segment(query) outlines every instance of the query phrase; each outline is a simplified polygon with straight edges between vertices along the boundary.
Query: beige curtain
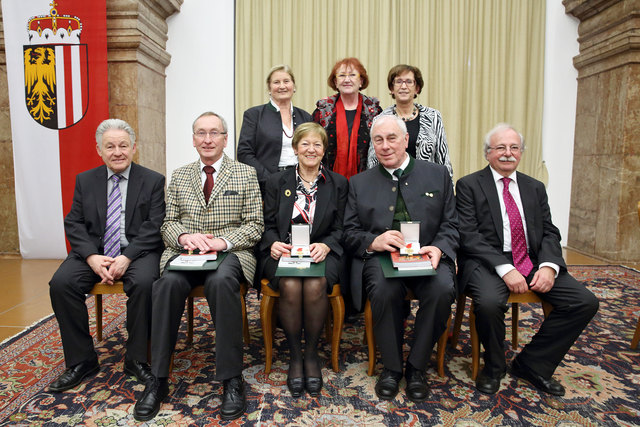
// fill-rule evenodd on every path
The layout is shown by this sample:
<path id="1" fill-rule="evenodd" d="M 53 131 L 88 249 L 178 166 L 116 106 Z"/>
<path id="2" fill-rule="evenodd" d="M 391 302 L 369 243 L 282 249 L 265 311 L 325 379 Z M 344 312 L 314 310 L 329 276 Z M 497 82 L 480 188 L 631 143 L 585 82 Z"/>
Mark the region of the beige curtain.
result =
<path id="1" fill-rule="evenodd" d="M 388 70 L 397 63 L 407 63 L 421 68 L 426 84 L 416 101 L 440 110 L 444 119 L 455 180 L 486 165 L 482 152 L 482 137 L 494 124 L 503 121 L 513 124 L 525 137 L 527 149 L 519 169 L 540 179 L 546 179 L 541 153 L 541 138 L 545 20 L 545 0 L 539 0 L 282 0 L 236 0 L 236 130 L 240 131 L 243 111 L 250 107 L 267 102 L 266 73 L 273 65 L 283 63 L 290 65 L 294 71 L 297 87 L 294 104 L 312 113 L 317 100 L 333 93 L 325 81 L 336 60 L 349 56 L 358 57 L 367 69 L 371 84 L 363 93 L 380 98 L 383 109 L 393 103 L 386 82 Z"/>

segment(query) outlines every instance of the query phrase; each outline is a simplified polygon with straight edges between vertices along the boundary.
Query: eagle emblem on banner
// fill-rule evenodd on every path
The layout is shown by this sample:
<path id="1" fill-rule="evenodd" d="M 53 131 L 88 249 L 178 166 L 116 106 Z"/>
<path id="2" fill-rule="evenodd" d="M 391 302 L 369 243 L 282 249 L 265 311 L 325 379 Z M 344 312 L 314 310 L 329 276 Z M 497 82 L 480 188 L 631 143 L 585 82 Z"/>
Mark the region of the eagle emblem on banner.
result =
<path id="1" fill-rule="evenodd" d="M 88 107 L 88 68 L 87 45 L 79 42 L 83 24 L 77 16 L 58 15 L 57 4 L 54 0 L 51 4 L 50 14 L 31 17 L 28 22 L 29 45 L 23 46 L 25 95 L 26 106 L 29 114 L 39 124 L 51 129 L 63 129 L 71 126 L 83 119 Z"/>

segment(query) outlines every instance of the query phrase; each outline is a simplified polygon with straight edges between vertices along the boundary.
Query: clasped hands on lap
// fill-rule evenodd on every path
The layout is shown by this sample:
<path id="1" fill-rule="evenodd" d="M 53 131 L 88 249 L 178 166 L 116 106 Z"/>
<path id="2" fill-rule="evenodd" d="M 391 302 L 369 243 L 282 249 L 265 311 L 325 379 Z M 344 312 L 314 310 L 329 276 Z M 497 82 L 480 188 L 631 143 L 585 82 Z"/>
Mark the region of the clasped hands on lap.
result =
<path id="1" fill-rule="evenodd" d="M 369 252 L 381 252 L 386 251 L 391 252 L 395 252 L 399 250 L 399 248 L 406 246 L 402 232 L 395 230 L 388 230 L 377 236 L 367 249 Z M 442 251 L 435 246 L 422 246 L 417 253 L 422 254 L 426 254 L 431 262 L 433 268 L 436 269 L 442 256 Z"/>
<path id="2" fill-rule="evenodd" d="M 101 278 L 101 282 L 109 285 L 113 285 L 115 281 L 121 278 L 125 273 L 131 262 L 129 258 L 123 255 L 120 255 L 114 258 L 102 255 L 94 254 L 87 257 L 86 261 L 93 271 L 97 275 Z"/>
<path id="3" fill-rule="evenodd" d="M 530 290 L 540 293 L 545 293 L 551 290 L 554 284 L 556 272 L 551 267 L 543 266 L 535 273 L 530 284 L 527 284 L 524 276 L 514 268 L 502 277 L 503 280 L 511 292 L 518 294 L 524 293 Z"/>
<path id="4" fill-rule="evenodd" d="M 227 249 L 227 244 L 225 240 L 221 238 L 217 238 L 210 234 L 195 233 L 191 234 L 184 233 L 179 236 L 178 242 L 185 250 L 192 251 L 198 249 L 201 254 L 214 251 L 223 251 Z"/>

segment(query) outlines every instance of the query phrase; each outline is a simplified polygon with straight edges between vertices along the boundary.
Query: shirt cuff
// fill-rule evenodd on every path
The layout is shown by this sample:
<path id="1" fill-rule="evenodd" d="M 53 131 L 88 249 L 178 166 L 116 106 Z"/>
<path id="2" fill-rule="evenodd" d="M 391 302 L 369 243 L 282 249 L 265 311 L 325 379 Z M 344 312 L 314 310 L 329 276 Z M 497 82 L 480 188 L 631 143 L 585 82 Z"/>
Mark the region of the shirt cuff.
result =
<path id="1" fill-rule="evenodd" d="M 226 250 L 222 251 L 224 252 L 228 252 L 232 250 L 233 249 L 233 245 L 230 241 L 223 237 L 220 238 L 225 241 L 227 246 Z"/>
<path id="2" fill-rule="evenodd" d="M 555 278 L 557 278 L 559 273 L 559 265 L 549 262 L 544 262 L 539 265 L 539 269 L 546 266 L 547 267 L 551 267 L 555 272 Z"/>
<path id="3" fill-rule="evenodd" d="M 501 278 L 509 272 L 516 268 L 511 264 L 503 264 L 495 267 L 495 271 L 499 276 Z"/>

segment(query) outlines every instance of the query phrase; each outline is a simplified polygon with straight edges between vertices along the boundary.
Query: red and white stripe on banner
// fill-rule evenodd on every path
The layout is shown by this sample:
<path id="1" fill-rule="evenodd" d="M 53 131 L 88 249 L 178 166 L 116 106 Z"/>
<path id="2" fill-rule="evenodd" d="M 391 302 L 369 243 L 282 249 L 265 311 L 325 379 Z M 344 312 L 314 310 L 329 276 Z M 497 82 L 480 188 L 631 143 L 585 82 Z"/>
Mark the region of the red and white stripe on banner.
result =
<path id="1" fill-rule="evenodd" d="M 2 4 L 12 131 L 18 224 L 21 255 L 26 258 L 63 258 L 67 252 L 64 235 L 63 218 L 71 208 L 76 174 L 101 164 L 95 148 L 95 129 L 100 122 L 108 117 L 108 80 L 106 38 L 106 0 L 3 0 Z"/>

